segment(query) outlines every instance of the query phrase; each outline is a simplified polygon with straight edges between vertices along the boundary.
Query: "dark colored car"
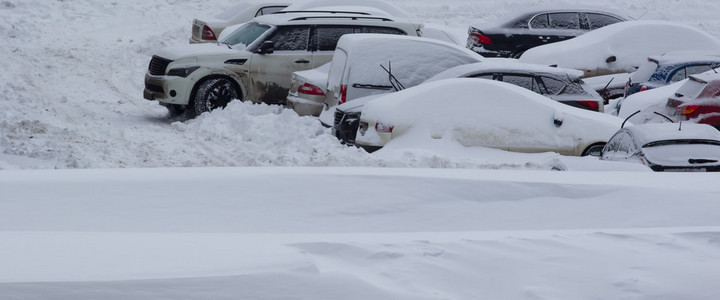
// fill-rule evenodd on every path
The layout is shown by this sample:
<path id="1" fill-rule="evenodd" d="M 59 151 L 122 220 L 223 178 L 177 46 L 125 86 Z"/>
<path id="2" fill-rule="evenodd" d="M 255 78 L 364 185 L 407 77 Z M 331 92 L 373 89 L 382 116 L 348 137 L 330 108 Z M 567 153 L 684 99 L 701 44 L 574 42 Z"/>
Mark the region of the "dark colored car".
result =
<path id="1" fill-rule="evenodd" d="M 658 56 L 649 57 L 647 62 L 631 75 L 625 86 L 624 97 L 630 96 L 635 93 L 666 85 L 686 79 L 688 76 L 705 72 L 720 67 L 720 53 L 710 53 L 703 51 L 679 51 L 675 52 L 671 52 Z"/>
<path id="2" fill-rule="evenodd" d="M 675 95 L 669 98 L 666 105 L 667 113 L 674 115 L 677 121 L 687 121 L 695 123 L 708 124 L 720 130 L 720 74 L 716 73 L 705 73 L 690 76 L 687 81 L 676 91 Z"/>
<path id="3" fill-rule="evenodd" d="M 620 161 L 644 164 L 655 171 L 662 171 L 715 172 L 720 171 L 720 132 L 709 126 L 703 124 L 649 123 L 629 126 L 618 131 L 607 143 L 603 149 L 600 158 L 602 160 Z"/>
<path id="4" fill-rule="evenodd" d="M 467 48 L 472 50 L 486 57 L 512 57 L 517 58 L 528 49 L 538 46 L 570 39 L 592 30 L 629 19 L 618 14 L 596 9 L 580 8 L 574 9 L 549 9 L 528 11 L 493 23 L 469 26 Z"/>

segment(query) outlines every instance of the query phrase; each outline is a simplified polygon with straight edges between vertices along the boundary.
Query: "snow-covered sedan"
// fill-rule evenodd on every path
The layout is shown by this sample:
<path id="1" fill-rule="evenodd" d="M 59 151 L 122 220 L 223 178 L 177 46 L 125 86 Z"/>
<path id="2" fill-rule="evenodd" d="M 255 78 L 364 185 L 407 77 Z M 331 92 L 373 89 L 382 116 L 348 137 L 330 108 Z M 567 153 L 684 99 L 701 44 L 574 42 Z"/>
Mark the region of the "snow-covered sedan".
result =
<path id="1" fill-rule="evenodd" d="M 607 160 L 641 163 L 656 171 L 720 171 L 720 131 L 708 125 L 692 123 L 654 123 L 650 124 L 640 124 L 626 127 L 618 131 L 608 142 L 602 151 L 601 160 Z"/>
<path id="2" fill-rule="evenodd" d="M 570 107 L 521 87 L 498 81 L 466 78 L 457 78 L 432 82 L 380 97 L 366 104 L 363 109 L 355 144 L 371 152 L 377 150 L 396 139 L 412 138 L 419 139 L 451 139 L 464 146 L 480 146 L 527 153 L 552 151 L 565 155 L 598 155 L 607 141 L 622 125 L 622 120 L 614 116 Z"/>
<path id="3" fill-rule="evenodd" d="M 519 59 L 524 62 L 542 64 L 582 70 L 586 77 L 623 72 L 630 73 L 646 62 L 648 57 L 665 53 L 670 51 L 687 50 L 695 50 L 720 51 L 720 40 L 713 36 L 697 28 L 682 23 L 666 21 L 628 21 L 617 23 L 600 28 L 569 40 L 533 48 L 525 52 Z"/>
<path id="4" fill-rule="evenodd" d="M 720 130 L 720 74 L 713 72 L 707 72 L 690 76 L 687 81 L 680 86 L 673 96 L 669 97 L 666 103 L 666 112 L 671 115 L 675 116 L 677 121 L 686 121 L 710 125 Z"/>

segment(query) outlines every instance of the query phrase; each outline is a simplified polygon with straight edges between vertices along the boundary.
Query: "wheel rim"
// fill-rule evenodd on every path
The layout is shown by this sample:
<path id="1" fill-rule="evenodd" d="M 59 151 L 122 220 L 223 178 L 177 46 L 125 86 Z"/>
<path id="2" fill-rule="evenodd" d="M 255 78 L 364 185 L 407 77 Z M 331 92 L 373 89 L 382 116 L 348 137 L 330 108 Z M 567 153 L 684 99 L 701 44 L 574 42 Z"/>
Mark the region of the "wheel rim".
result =
<path id="1" fill-rule="evenodd" d="M 230 82 L 224 81 L 208 93 L 207 97 L 206 106 L 207 111 L 211 111 L 217 108 L 222 108 L 226 107 L 229 102 L 233 100 L 238 98 L 237 92 Z"/>

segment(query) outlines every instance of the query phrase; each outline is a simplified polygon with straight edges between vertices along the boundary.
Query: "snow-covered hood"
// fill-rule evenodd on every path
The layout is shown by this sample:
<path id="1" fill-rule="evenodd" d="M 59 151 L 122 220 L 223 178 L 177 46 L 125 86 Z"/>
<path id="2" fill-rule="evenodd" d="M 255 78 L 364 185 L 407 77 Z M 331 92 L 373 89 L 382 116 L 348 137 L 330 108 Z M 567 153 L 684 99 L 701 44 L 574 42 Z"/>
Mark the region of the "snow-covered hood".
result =
<path id="1" fill-rule="evenodd" d="M 339 105 L 336 109 L 342 111 L 346 113 L 357 113 L 361 112 L 364 106 L 369 102 L 382 96 L 386 96 L 386 92 L 381 94 L 376 94 L 368 96 L 355 99 L 353 101 L 349 101 L 343 104 Z"/>
<path id="2" fill-rule="evenodd" d="M 241 53 L 246 51 L 231 48 L 224 44 L 208 43 L 204 43 L 202 44 L 193 44 L 174 46 L 164 48 L 158 51 L 155 55 L 168 59 L 173 60 L 202 56 L 222 56 L 220 55 L 236 56 Z"/>

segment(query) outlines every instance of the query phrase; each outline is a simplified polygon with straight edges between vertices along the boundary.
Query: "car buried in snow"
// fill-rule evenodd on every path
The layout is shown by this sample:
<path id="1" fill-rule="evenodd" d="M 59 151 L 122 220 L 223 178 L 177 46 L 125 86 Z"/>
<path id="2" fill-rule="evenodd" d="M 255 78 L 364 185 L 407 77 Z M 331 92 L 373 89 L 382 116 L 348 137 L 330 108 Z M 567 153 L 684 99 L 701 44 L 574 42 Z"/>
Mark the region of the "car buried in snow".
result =
<path id="1" fill-rule="evenodd" d="M 676 121 L 681 122 L 681 121 L 705 124 L 710 125 L 720 130 L 720 74 L 712 72 L 705 72 L 707 73 L 693 75 L 689 77 L 687 81 L 680 86 L 673 96 L 669 97 L 666 104 L 666 111 L 669 115 L 674 116 Z"/>
<path id="2" fill-rule="evenodd" d="M 409 138 L 434 139 L 451 139 L 464 146 L 480 146 L 525 153 L 550 152 L 573 156 L 598 155 L 607 141 L 622 124 L 622 119 L 609 115 L 575 108 L 558 102 L 521 87 L 498 81 L 467 78 L 453 78 L 427 83 L 395 93 L 384 95 L 365 104 L 361 113 L 355 144 L 369 152 L 377 150 L 397 139 Z"/>
<path id="3" fill-rule="evenodd" d="M 600 160 L 619 161 L 643 164 L 655 171 L 694 172 L 715 172 L 720 171 L 720 131 L 706 124 L 684 123 L 653 123 L 632 125 L 621 129 L 611 138 L 603 149 Z"/>
<path id="4" fill-rule="evenodd" d="M 703 51 L 674 51 L 651 57 L 633 73 L 627 81 L 624 90 L 624 98 L 636 93 L 677 82 L 686 79 L 688 76 L 709 71 L 720 67 L 720 51 L 711 52 Z"/>
<path id="5" fill-rule="evenodd" d="M 617 73 L 631 73 L 638 69 L 649 57 L 673 51 L 694 50 L 703 49 L 703 51 L 720 51 L 720 40 L 712 35 L 697 28 L 683 23 L 667 21 L 626 21 L 609 25 L 589 32 L 575 38 L 564 41 L 532 48 L 524 53 L 519 60 L 525 62 L 582 70 L 585 78 L 589 77 Z"/>

